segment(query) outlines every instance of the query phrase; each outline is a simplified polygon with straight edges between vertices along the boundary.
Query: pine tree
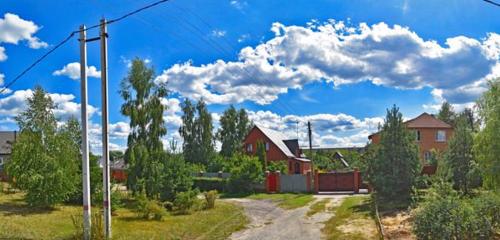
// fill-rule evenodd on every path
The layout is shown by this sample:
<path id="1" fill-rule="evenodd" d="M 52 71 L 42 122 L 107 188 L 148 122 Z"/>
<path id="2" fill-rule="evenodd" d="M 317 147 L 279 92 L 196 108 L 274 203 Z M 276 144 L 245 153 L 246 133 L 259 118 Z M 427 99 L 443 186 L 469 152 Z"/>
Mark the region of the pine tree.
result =
<path id="1" fill-rule="evenodd" d="M 489 82 L 489 90 L 485 92 L 478 102 L 479 114 L 483 123 L 483 127 L 477 135 L 475 139 L 474 153 L 482 170 L 484 182 L 486 187 L 499 191 L 500 189 L 500 78 L 498 78 Z"/>
<path id="2" fill-rule="evenodd" d="M 457 188 L 466 194 L 469 192 L 468 175 L 472 169 L 473 163 L 473 154 L 472 150 L 473 144 L 473 139 L 472 132 L 469 126 L 465 117 L 458 117 L 456 120 L 456 125 L 453 137 L 450 139 L 448 150 L 445 157 L 446 165 L 451 176 L 451 178 L 456 188 Z"/>
<path id="3" fill-rule="evenodd" d="M 393 106 L 392 110 L 387 110 L 386 118 L 381 130 L 381 138 L 379 146 L 376 149 L 375 158 L 368 162 L 369 176 L 379 196 L 390 199 L 395 199 L 407 201 L 410 198 L 411 190 L 415 183 L 415 179 L 420 172 L 420 164 L 418 156 L 418 148 L 414 142 L 415 137 L 411 132 L 407 130 L 403 122 L 402 115 L 397 107 Z"/>
<path id="4" fill-rule="evenodd" d="M 441 106 L 441 108 L 438 114 L 437 118 L 453 126 L 454 124 L 455 119 L 456 115 L 454 111 L 452 105 L 447 102 L 443 102 Z"/>
<path id="5" fill-rule="evenodd" d="M 250 122 L 247 114 L 244 109 L 236 110 L 232 104 L 223 114 L 221 117 L 220 122 L 221 127 L 217 134 L 218 139 L 220 140 L 222 144 L 220 154 L 225 157 L 230 157 L 237 152 L 241 151 L 243 145 L 243 141 L 250 129 Z"/>
<path id="6" fill-rule="evenodd" d="M 161 190 L 161 184 L 163 168 L 162 157 L 164 153 L 161 139 L 167 132 L 163 118 L 163 114 L 166 107 L 161 104 L 161 99 L 167 96 L 167 91 L 164 85 L 157 85 L 154 81 L 154 70 L 146 66 L 145 62 L 139 59 L 134 59 L 130 70 L 126 78 L 122 80 L 120 93 L 125 102 L 123 104 L 121 108 L 121 113 L 130 118 L 130 132 L 127 143 L 128 148 L 125 154 L 125 158 L 129 165 L 128 178 L 127 185 L 135 192 L 145 190 L 148 197 L 154 197 L 158 196 Z"/>

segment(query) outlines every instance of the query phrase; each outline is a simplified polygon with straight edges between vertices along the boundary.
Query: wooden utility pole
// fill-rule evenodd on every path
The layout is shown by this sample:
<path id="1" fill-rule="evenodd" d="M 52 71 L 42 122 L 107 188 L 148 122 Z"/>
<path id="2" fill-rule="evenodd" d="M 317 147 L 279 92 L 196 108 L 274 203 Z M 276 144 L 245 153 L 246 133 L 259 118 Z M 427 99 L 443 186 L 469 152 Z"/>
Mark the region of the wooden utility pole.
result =
<path id="1" fill-rule="evenodd" d="M 81 131 L 82 139 L 81 147 L 82 159 L 82 174 L 83 196 L 83 221 L 84 239 L 89 240 L 91 232 L 91 211 L 90 188 L 89 159 L 88 131 L 87 98 L 87 76 L 86 72 L 87 64 L 86 35 L 85 25 L 80 25 L 80 70 L 81 78 L 80 76 L 81 88 L 81 115 L 82 133 Z"/>
<path id="2" fill-rule="evenodd" d="M 108 79 L 107 52 L 107 36 L 106 20 L 103 18 L 100 23 L 100 32 L 101 54 L 101 77 L 102 99 L 102 148 L 103 170 L 103 188 L 104 232 L 107 239 L 111 239 L 111 214 L 110 201 L 109 160 L 109 140 L 108 125 L 109 121 L 108 116 Z"/>

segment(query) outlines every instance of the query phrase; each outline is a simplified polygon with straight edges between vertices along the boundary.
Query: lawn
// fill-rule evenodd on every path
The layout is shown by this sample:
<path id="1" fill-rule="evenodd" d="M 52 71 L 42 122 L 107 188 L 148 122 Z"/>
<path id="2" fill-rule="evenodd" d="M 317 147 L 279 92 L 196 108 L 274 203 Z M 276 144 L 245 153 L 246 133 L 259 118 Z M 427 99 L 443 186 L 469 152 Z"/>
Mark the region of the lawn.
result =
<path id="1" fill-rule="evenodd" d="M 334 211 L 334 216 L 326 222 L 324 227 L 322 230 L 327 239 L 379 239 L 375 221 L 374 221 L 372 217 L 371 205 L 369 196 L 353 196 L 345 199 L 340 205 L 330 210 Z"/>
<path id="2" fill-rule="evenodd" d="M 268 199 L 277 202 L 279 207 L 286 209 L 293 209 L 305 206 L 309 203 L 314 200 L 313 195 L 311 194 L 295 194 L 291 193 L 277 194 L 272 194 L 258 193 L 260 194 L 254 194 L 246 197 L 250 199 L 261 200 Z"/>
<path id="3" fill-rule="evenodd" d="M 211 210 L 198 211 L 190 215 L 176 216 L 168 216 L 162 221 L 146 221 L 137 217 L 137 214 L 126 208 L 117 209 L 117 216 L 113 217 L 112 227 L 113 239 L 225 239 L 233 232 L 244 228 L 248 221 L 240 207 L 229 203 L 217 202 L 215 208 Z M 0 239 L 71 239 L 75 230 L 71 220 L 71 215 L 77 215 L 81 213 L 81 206 L 60 205 L 51 210 L 28 207 L 23 200 L 23 194 L 19 193 L 11 194 L 0 194 Z"/>

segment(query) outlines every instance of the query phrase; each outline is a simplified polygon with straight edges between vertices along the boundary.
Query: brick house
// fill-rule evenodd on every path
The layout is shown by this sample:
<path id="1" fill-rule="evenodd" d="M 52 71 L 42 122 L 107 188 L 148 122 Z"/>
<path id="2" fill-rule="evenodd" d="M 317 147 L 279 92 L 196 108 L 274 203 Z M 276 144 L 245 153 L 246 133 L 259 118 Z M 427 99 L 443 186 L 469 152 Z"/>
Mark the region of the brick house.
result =
<path id="1" fill-rule="evenodd" d="M 12 145 L 16 140 L 18 133 L 17 131 L 0 131 L 0 180 L 7 180 L 7 177 L 4 172 L 4 164 L 9 160 L 12 153 L 11 148 L 12 150 Z"/>
<path id="2" fill-rule="evenodd" d="M 415 132 L 416 139 L 415 140 L 419 148 L 421 161 L 425 166 L 431 158 L 432 154 L 431 150 L 433 149 L 437 150 L 441 152 L 447 149 L 448 142 L 453 134 L 453 127 L 450 125 L 436 118 L 432 115 L 424 112 L 424 113 L 413 119 L 409 120 L 404 123 L 408 129 Z M 377 144 L 380 142 L 380 132 L 377 132 L 367 137 L 372 143 Z"/>
<path id="3" fill-rule="evenodd" d="M 304 156 L 299 146 L 298 139 L 289 139 L 280 132 L 255 125 L 249 132 L 244 141 L 244 152 L 250 155 L 256 155 L 257 142 L 260 141 L 264 143 L 266 150 L 266 159 L 268 163 L 274 161 L 286 161 L 288 168 L 288 174 L 304 174 L 311 170 L 311 161 Z"/>

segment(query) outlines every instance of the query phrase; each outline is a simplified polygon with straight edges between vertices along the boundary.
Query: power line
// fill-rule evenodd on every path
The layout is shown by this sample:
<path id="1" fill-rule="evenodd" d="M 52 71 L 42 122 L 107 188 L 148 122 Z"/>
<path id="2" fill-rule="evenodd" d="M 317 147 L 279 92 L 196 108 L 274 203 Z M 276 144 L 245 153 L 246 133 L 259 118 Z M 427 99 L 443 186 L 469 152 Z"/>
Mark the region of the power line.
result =
<path id="1" fill-rule="evenodd" d="M 79 30 L 75 30 L 70 33 L 66 38 L 57 44 L 53 47 L 47 52 L 37 59 L 29 66 L 19 74 L 12 80 L 6 84 L 4 86 L 0 91 L 0 94 L 4 93 L 11 86 L 16 82 L 29 71 L 37 65 L 44 59 L 75 36 L 76 33 L 79 33 Z M 122 20 L 126 18 L 135 14 L 163 3 L 170 0 L 161 0 L 156 2 L 155 2 L 135 10 L 117 18 L 107 21 L 106 24 L 111 24 Z M 104 23 L 100 23 L 86 28 L 84 31 L 90 30 L 101 26 Z"/>
<path id="2" fill-rule="evenodd" d="M 489 3 L 498 7 L 500 7 L 500 3 L 495 2 L 491 0 L 482 0 L 485 2 Z"/>

